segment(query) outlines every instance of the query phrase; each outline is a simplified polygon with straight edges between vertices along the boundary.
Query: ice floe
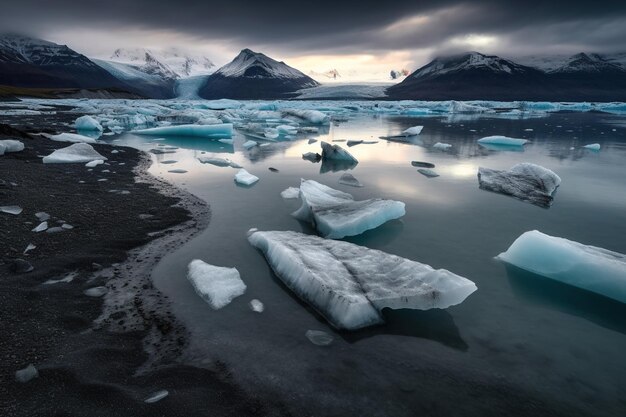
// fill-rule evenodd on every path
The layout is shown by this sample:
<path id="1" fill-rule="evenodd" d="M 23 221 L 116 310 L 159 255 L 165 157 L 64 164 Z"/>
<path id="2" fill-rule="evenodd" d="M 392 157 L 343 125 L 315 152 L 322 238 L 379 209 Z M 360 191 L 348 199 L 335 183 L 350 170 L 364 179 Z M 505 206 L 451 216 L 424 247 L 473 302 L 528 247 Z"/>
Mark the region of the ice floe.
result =
<path id="1" fill-rule="evenodd" d="M 538 206 L 547 208 L 553 203 L 553 194 L 561 182 L 561 178 L 555 173 L 548 169 L 538 165 L 530 163 L 521 163 L 514 166 L 508 171 L 496 170 L 480 167 L 478 172 L 479 186 L 482 189 L 511 196 L 521 200 L 526 201 Z"/>
<path id="2" fill-rule="evenodd" d="M 383 323 L 382 310 L 388 307 L 394 309 L 408 308 L 424 310 L 434 308 L 446 308 L 460 303 L 476 289 L 474 282 L 443 269 L 436 270 L 427 265 L 376 250 L 341 241 L 332 240 L 290 231 L 259 231 L 252 228 L 248 233 L 248 241 L 261 251 L 276 274 L 288 288 L 318 311 L 336 328 L 352 330 Z"/>
<path id="3" fill-rule="evenodd" d="M 48 156 L 43 157 L 43 163 L 78 163 L 89 162 L 95 160 L 107 160 L 107 158 L 98 153 L 91 145 L 84 143 L 77 143 L 64 148 L 58 149 Z"/>
<path id="4" fill-rule="evenodd" d="M 194 288 L 197 294 L 201 297 L 215 310 L 222 308 L 227 305 L 235 298 L 243 294 L 246 289 L 245 283 L 241 280 L 239 272 L 236 268 L 231 268 L 215 266 L 198 259 L 189 262 L 187 279 L 188 278 Z"/>
<path id="5" fill-rule="evenodd" d="M 536 274 L 570 285 L 603 295 L 626 304 L 626 255 L 601 248 L 582 244 L 562 238 L 550 236 L 535 230 L 524 233 L 516 239 L 506 252 L 501 253 L 497 258 L 507 263 Z"/>
<path id="6" fill-rule="evenodd" d="M 520 139 L 503 136 L 488 136 L 490 137 L 485 137 L 478 140 L 478 144 L 498 145 L 505 146 L 522 146 L 530 141 L 524 139 Z"/>
<path id="7" fill-rule="evenodd" d="M 240 169 L 235 176 L 235 181 L 240 184 L 245 185 L 251 185 L 259 181 L 259 178 L 251 174 L 247 171 L 244 169 Z"/>
<path id="8" fill-rule="evenodd" d="M 301 207 L 291 215 L 300 220 L 312 223 L 321 235 L 328 238 L 338 239 L 348 236 L 358 235 L 368 230 L 373 229 L 389 221 L 404 216 L 405 212 L 405 204 L 399 201 L 378 199 L 371 199 L 360 201 L 355 201 L 352 195 L 332 188 L 315 181 L 302 179 L 300 187 L 300 197 L 302 201 Z"/>

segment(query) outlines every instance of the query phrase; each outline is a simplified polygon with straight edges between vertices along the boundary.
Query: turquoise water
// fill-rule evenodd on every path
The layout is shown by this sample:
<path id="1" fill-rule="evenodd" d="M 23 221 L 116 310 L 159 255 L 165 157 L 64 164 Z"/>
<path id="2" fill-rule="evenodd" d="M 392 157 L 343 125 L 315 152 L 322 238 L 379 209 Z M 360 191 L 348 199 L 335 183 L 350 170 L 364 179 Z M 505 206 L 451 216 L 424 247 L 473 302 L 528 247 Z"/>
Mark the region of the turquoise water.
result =
<path id="1" fill-rule="evenodd" d="M 218 361 L 227 365 L 236 381 L 253 394 L 281 400 L 294 413 L 325 415 L 382 415 L 407 416 L 423 414 L 464 415 L 623 415 L 626 408 L 626 307 L 614 301 L 505 266 L 494 258 L 525 231 L 534 230 L 626 254 L 626 118 L 598 113 L 557 113 L 538 118 L 516 120 L 488 117 L 455 118 L 358 115 L 332 125 L 317 134 L 246 150 L 241 146 L 248 138 L 236 132 L 234 146 L 198 139 L 172 138 L 161 141 L 124 133 L 117 142 L 149 150 L 161 143 L 178 147 L 175 153 L 152 156 L 155 162 L 150 171 L 194 193 L 211 204 L 212 218 L 208 228 L 192 241 L 164 257 L 152 275 L 157 287 L 171 298 L 175 314 L 187 325 L 192 336 L 183 361 L 212 369 Z M 301 178 L 312 179 L 349 193 L 357 199 L 379 197 L 405 201 L 407 214 L 401 219 L 346 240 L 451 271 L 474 281 L 479 289 L 461 304 L 442 311 L 386 311 L 387 325 L 351 333 L 337 332 L 281 284 L 264 259 L 246 240 L 247 229 L 313 231 L 289 215 L 299 206 L 299 200 L 282 200 L 280 191 L 299 184 Z M 479 166 L 504 170 L 519 162 L 532 162 L 554 170 L 563 180 L 551 208 L 546 209 L 479 189 L 476 175 Z M 246 293 L 221 310 L 214 311 L 195 294 L 186 277 L 187 263 L 198 258 L 216 265 L 236 267 L 248 287 Z M 319 143 L 307 144 L 310 138 L 327 141 L 357 139 L 380 141 L 347 148 L 360 162 L 349 172 L 366 186 L 357 189 L 337 183 L 342 172 L 301 159 L 303 152 L 320 152 Z M 239 187 L 232 181 L 237 170 L 199 163 L 197 156 L 212 155 L 230 158 L 261 179 L 252 187 Z M 480 147 L 475 140 L 492 134 L 531 139 L 521 152 Z M 422 134 L 409 145 L 377 139 L 415 125 L 425 125 Z M 333 333 L 335 341 L 328 347 L 313 346 L 304 335 L 309 328 Z M 427 179 L 409 164 L 413 160 L 433 162 L 440 177 Z M 266 306 L 262 314 L 251 312 L 247 302 L 259 298 Z M 603 148 L 598 152 L 581 149 L 582 145 L 598 142 Z M 438 141 L 453 145 L 447 152 L 431 148 Z M 188 170 L 183 174 L 168 173 L 173 169 Z M 165 160 L 177 160 L 175 164 L 161 164 Z"/>

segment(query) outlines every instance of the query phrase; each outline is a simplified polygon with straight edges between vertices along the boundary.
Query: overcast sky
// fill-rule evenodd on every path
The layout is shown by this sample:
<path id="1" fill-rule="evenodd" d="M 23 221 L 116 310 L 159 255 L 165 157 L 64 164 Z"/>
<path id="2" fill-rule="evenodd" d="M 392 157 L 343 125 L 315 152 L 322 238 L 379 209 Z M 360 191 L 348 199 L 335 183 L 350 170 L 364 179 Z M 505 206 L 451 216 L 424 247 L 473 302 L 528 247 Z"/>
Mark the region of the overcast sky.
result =
<path id="1" fill-rule="evenodd" d="M 0 28 L 30 33 L 71 47 L 89 56 L 106 56 L 119 47 L 139 47 L 158 48 L 176 46 L 205 54 L 218 64 L 226 63 L 245 47 L 260 51 L 305 71 L 325 71 L 335 67 L 349 79 L 384 79 L 391 69 L 416 69 L 434 56 L 458 51 L 473 50 L 511 57 L 535 54 L 570 54 L 582 51 L 605 52 L 626 52 L 626 1 L 586 1 L 574 0 L 563 2 L 545 0 L 503 1 L 492 0 L 470 1 L 338 1 L 288 1 L 236 0 L 225 1 L 105 0 L 7 0 L 1 5 Z"/>

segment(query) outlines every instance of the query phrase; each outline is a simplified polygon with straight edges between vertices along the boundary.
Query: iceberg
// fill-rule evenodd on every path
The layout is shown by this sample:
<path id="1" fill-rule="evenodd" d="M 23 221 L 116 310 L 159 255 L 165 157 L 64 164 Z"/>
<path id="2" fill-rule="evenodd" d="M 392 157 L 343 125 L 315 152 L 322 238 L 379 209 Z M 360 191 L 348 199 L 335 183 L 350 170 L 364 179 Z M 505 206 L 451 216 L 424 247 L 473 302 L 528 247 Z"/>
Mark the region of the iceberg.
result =
<path id="1" fill-rule="evenodd" d="M 626 304 L 626 255 L 597 247 L 589 246 L 562 238 L 550 236 L 535 230 L 526 232 L 516 239 L 507 251 L 498 255 L 497 259 L 533 273 L 611 298 Z"/>
<path id="2" fill-rule="evenodd" d="M 285 199 L 298 199 L 299 197 L 300 189 L 296 187 L 288 187 L 288 188 L 282 191 L 281 193 L 281 197 Z"/>
<path id="3" fill-rule="evenodd" d="M 404 130 L 402 133 L 403 134 L 406 136 L 415 136 L 420 134 L 423 129 L 423 126 L 414 126 Z"/>
<path id="4" fill-rule="evenodd" d="M 583 146 L 583 148 L 590 149 L 588 150 L 598 151 L 601 149 L 601 145 L 599 143 L 596 143 L 592 144 L 588 144 Z"/>
<path id="5" fill-rule="evenodd" d="M 77 143 L 64 148 L 58 149 L 49 155 L 44 157 L 43 158 L 43 163 L 84 163 L 96 160 L 107 160 L 107 158 L 98 153 L 91 145 L 84 143 Z"/>
<path id="6" fill-rule="evenodd" d="M 102 132 L 103 128 L 99 122 L 95 119 L 88 115 L 77 118 L 74 125 L 77 131 L 98 131 Z"/>
<path id="7" fill-rule="evenodd" d="M 78 134 L 70 133 L 62 133 L 55 135 L 44 135 L 49 139 L 55 141 L 61 142 L 80 143 L 88 143 L 92 144 L 97 142 L 96 139 L 86 136 Z"/>
<path id="8" fill-rule="evenodd" d="M 259 178 L 249 173 L 249 172 L 242 168 L 238 172 L 235 176 L 235 181 L 240 184 L 245 185 L 251 185 L 259 181 Z"/>
<path id="9" fill-rule="evenodd" d="M 198 295 L 209 304 L 212 309 L 217 310 L 229 304 L 235 298 L 243 294 L 246 289 L 245 283 L 241 280 L 239 272 L 236 268 L 230 268 L 211 265 L 201 260 L 197 259 L 190 262 L 188 266 L 188 273 L 187 277 Z"/>
<path id="10" fill-rule="evenodd" d="M 329 187 L 312 180 L 306 180 L 302 179 L 300 189 L 301 207 L 291 215 L 300 220 L 312 223 L 319 233 L 325 237 L 335 239 L 358 235 L 368 230 L 376 228 L 390 220 L 402 217 L 405 213 L 405 203 L 397 201 L 378 199 L 372 199 L 360 201 L 355 201 L 352 195 Z"/>
<path id="11" fill-rule="evenodd" d="M 273 270 L 286 286 L 320 313 L 336 328 L 352 330 L 383 323 L 382 308 L 400 309 L 404 308 L 424 310 L 435 308 L 446 308 L 460 303 L 477 289 L 472 281 L 442 269 L 436 270 L 427 265 L 383 252 L 346 242 L 332 240 L 290 231 L 260 231 L 252 228 L 248 233 L 248 241 L 263 253 Z"/>
<path id="12" fill-rule="evenodd" d="M 320 161 L 322 157 L 320 154 L 312 152 L 307 152 L 302 155 L 302 159 L 307 160 L 311 162 L 315 163 Z"/>
<path id="13" fill-rule="evenodd" d="M 24 150 L 24 145 L 21 141 L 10 139 L 6 139 L 8 140 L 0 140 L 0 155 L 3 155 L 5 153 L 19 152 Z"/>
<path id="14" fill-rule="evenodd" d="M 358 181 L 358 179 L 353 176 L 353 175 L 349 173 L 345 173 L 339 178 L 339 183 L 342 184 L 355 187 L 363 187 L 364 185 Z"/>
<path id="15" fill-rule="evenodd" d="M 485 137 L 478 140 L 478 144 L 498 145 L 511 146 L 522 146 L 530 141 L 524 139 L 520 139 L 512 138 L 504 136 L 488 136 L 490 137 Z"/>
<path id="16" fill-rule="evenodd" d="M 349 152 L 342 148 L 338 145 L 332 145 L 326 142 L 322 141 L 321 143 L 322 151 L 322 159 L 349 161 L 354 163 L 358 163 L 357 159 L 352 156 Z"/>
<path id="17" fill-rule="evenodd" d="M 529 202 L 535 205 L 546 208 L 552 204 L 553 200 L 553 194 L 560 184 L 561 180 L 559 176 L 552 171 L 541 166 L 530 163 L 521 163 L 514 166 L 508 171 L 495 170 L 479 167 L 478 176 L 480 188 L 485 190 L 512 196 L 518 199 Z"/>
<path id="18" fill-rule="evenodd" d="M 141 135 L 170 136 L 177 136 L 198 137 L 213 138 L 217 139 L 222 138 L 231 138 L 233 130 L 233 125 L 229 123 L 223 123 L 225 124 L 211 125 L 194 125 L 190 124 L 169 126 L 135 130 L 131 131 L 131 133 Z"/>

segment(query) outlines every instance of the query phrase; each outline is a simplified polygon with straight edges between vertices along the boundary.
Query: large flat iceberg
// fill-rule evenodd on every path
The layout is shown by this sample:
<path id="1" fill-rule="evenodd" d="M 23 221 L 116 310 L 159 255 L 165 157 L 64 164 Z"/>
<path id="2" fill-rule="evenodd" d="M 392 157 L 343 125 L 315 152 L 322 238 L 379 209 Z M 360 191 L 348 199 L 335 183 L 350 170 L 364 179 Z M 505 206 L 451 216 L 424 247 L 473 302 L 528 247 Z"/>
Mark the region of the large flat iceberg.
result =
<path id="1" fill-rule="evenodd" d="M 360 201 L 355 201 L 352 195 L 329 187 L 312 180 L 302 179 L 300 187 L 301 207 L 291 215 L 300 220 L 312 223 L 321 235 L 328 238 L 338 239 L 347 236 L 354 236 L 379 226 L 390 220 L 402 217 L 405 213 L 405 204 L 399 201 L 378 199 L 371 199 Z"/>
<path id="2" fill-rule="evenodd" d="M 153 128 L 134 130 L 130 133 L 141 135 L 168 136 L 177 136 L 200 137 L 213 138 L 217 139 L 222 138 L 231 138 L 233 130 L 233 125 L 229 123 L 223 123 L 225 124 L 211 125 L 194 125 L 190 124 L 158 127 Z"/>
<path id="3" fill-rule="evenodd" d="M 246 285 L 241 279 L 238 270 L 234 268 L 221 267 L 208 264 L 201 260 L 195 259 L 188 266 L 188 278 L 198 295 L 204 299 L 213 309 L 217 310 L 227 305 L 235 298 L 243 294 L 246 289 Z"/>
<path id="4" fill-rule="evenodd" d="M 290 231 L 274 231 L 262 232 L 252 228 L 248 233 L 249 242 L 263 252 L 269 264 L 285 285 L 319 312 L 336 328 L 352 330 L 383 323 L 382 310 L 387 307 L 394 309 L 406 308 L 424 310 L 435 308 L 446 308 L 460 303 L 477 289 L 474 282 L 443 269 L 436 270 L 427 265 L 389 254 L 350 243 L 325 239 Z"/>
<path id="5" fill-rule="evenodd" d="M 553 194 L 561 182 L 561 178 L 557 174 L 550 170 L 538 165 L 530 163 L 521 163 L 514 166 L 508 171 L 496 170 L 480 167 L 478 172 L 479 186 L 482 189 L 512 196 L 521 200 L 529 202 L 538 206 L 547 208 L 553 203 Z"/>
<path id="6" fill-rule="evenodd" d="M 524 233 L 513 242 L 506 252 L 500 254 L 497 258 L 505 262 L 533 273 L 612 298 L 626 304 L 626 255 L 593 246 L 589 246 L 562 238 L 550 236 L 535 230 Z"/>
<path id="7" fill-rule="evenodd" d="M 91 145 L 84 143 L 77 143 L 64 148 L 58 149 L 48 156 L 43 157 L 43 163 L 83 163 L 95 160 L 107 160 L 107 158 L 98 153 Z"/>

